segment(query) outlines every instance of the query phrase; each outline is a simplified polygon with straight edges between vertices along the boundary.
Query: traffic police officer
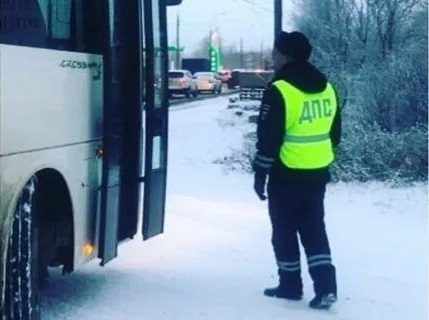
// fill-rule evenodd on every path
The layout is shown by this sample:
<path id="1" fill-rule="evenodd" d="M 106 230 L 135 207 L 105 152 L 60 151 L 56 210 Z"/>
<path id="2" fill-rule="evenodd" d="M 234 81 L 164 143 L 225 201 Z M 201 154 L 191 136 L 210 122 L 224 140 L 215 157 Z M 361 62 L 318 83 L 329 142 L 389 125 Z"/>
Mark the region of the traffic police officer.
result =
<path id="1" fill-rule="evenodd" d="M 264 290 L 264 295 L 299 301 L 303 295 L 298 234 L 305 251 L 309 270 L 314 286 L 315 296 L 310 302 L 310 307 L 320 309 L 329 309 L 337 298 L 336 277 L 324 221 L 324 202 L 325 188 L 330 179 L 329 166 L 334 159 L 333 147 L 337 146 L 340 140 L 341 128 L 341 120 L 335 91 L 332 85 L 318 69 L 308 62 L 312 48 L 307 38 L 300 32 L 282 32 L 276 37 L 273 52 L 275 75 L 268 89 L 264 92 L 258 121 L 256 155 L 253 164 L 255 175 L 254 190 L 262 201 L 266 199 L 265 190 L 268 176 L 268 202 L 270 219 L 272 224 L 272 242 L 279 273 L 279 286 Z"/>

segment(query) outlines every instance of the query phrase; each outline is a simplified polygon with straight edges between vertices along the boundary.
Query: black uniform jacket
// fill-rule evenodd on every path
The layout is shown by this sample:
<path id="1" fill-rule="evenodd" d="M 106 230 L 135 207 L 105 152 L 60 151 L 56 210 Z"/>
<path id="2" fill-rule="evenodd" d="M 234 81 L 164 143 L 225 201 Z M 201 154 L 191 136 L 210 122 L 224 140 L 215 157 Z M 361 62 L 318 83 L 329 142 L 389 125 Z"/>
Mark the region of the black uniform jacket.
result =
<path id="1" fill-rule="evenodd" d="M 280 180 L 318 182 L 325 183 L 330 180 L 329 167 L 311 170 L 291 169 L 284 165 L 280 160 L 279 156 L 285 133 L 285 108 L 282 96 L 280 92 L 272 83 L 264 92 L 258 120 L 256 154 L 253 164 L 253 168 L 256 173 L 267 174 Z M 324 91 L 327 85 L 327 79 L 321 72 L 308 62 L 296 62 L 289 62 L 276 74 L 272 82 L 279 80 L 284 80 L 304 92 L 309 93 L 318 93 Z M 334 147 L 338 145 L 340 141 L 341 131 L 341 118 L 340 109 L 338 106 L 333 122 L 330 133 L 331 140 Z"/>

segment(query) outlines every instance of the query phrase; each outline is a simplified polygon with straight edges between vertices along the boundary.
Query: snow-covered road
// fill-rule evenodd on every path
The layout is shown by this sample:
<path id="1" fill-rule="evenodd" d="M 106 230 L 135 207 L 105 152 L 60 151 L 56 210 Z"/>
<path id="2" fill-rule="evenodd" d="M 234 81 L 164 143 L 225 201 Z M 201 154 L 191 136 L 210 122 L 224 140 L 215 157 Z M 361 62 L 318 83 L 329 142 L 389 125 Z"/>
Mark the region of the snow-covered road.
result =
<path id="1" fill-rule="evenodd" d="M 120 247 L 118 258 L 101 269 L 95 260 L 69 276 L 61 276 L 59 271 L 54 271 L 42 300 L 44 319 L 115 320 L 121 319 L 180 320 L 273 320 L 277 319 L 394 320 L 428 320 L 428 264 L 427 185 L 418 185 L 413 187 L 393 189 L 378 183 L 358 184 L 339 183 L 328 187 L 326 205 L 328 230 L 338 275 L 339 301 L 330 311 L 315 311 L 308 308 L 307 303 L 312 297 L 311 282 L 304 272 L 305 300 L 300 302 L 291 302 L 263 297 L 262 290 L 267 286 L 277 284 L 276 269 L 270 242 L 270 228 L 265 202 L 258 201 L 252 190 L 252 175 L 236 172 L 228 172 L 214 161 L 242 147 L 242 135 L 250 129 L 245 114 L 239 117 L 226 108 L 229 98 L 221 97 L 215 99 L 190 103 L 193 107 L 170 112 L 170 138 L 168 188 L 165 234 L 143 243 L 138 237 Z"/>

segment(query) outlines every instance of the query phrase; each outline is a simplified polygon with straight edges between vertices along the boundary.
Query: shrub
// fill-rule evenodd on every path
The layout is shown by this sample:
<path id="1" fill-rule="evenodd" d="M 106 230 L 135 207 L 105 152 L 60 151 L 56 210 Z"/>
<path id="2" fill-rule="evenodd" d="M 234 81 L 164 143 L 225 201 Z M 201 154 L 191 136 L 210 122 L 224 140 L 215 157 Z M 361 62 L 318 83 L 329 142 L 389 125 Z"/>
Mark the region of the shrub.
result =
<path id="1" fill-rule="evenodd" d="M 372 180 L 398 182 L 396 181 L 406 182 L 427 180 L 428 176 L 428 130 L 426 126 L 415 126 L 401 132 L 392 133 L 384 131 L 375 125 L 367 131 L 357 125 L 352 133 L 348 132 L 344 134 L 343 139 L 337 151 L 337 160 L 332 167 L 332 176 L 334 181 L 367 181 Z"/>

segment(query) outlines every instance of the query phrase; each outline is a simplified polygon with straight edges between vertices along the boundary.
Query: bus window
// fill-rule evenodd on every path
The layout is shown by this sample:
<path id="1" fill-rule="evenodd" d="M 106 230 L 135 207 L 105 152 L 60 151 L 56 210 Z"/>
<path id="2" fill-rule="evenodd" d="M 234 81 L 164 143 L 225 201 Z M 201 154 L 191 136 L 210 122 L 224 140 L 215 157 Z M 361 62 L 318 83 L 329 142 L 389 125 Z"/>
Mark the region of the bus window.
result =
<path id="1" fill-rule="evenodd" d="M 158 108 L 162 107 L 162 95 L 163 85 L 162 81 L 163 61 L 163 55 L 161 43 L 160 20 L 159 1 L 152 1 L 152 13 L 153 31 L 153 35 L 154 73 L 154 79 L 155 99 L 154 108 Z"/>
<path id="2" fill-rule="evenodd" d="M 5 44 L 36 47 L 47 47 L 47 28 L 46 21 L 42 13 L 42 9 L 37 0 L 22 2 L 24 1 L 4 0 L 1 2 L 0 19 L 0 28 L 1 32 L 0 37 L 0 41 Z"/>
<path id="3" fill-rule="evenodd" d="M 71 1 L 66 1 L 55 0 L 53 1 L 40 1 L 46 4 L 42 7 L 45 12 L 45 15 L 47 19 L 47 27 L 49 46 L 50 48 L 64 50 L 73 50 L 73 40 L 72 33 L 74 36 L 74 32 L 71 29 L 73 25 L 75 25 L 72 21 L 71 12 L 72 14 L 72 6 Z"/>
<path id="4" fill-rule="evenodd" d="M 96 1 L 74 0 L 45 0 L 19 1 L 9 0 L 7 1 L 2 1 L 1 14 L 1 34 L 0 41 L 5 44 L 61 50 L 82 52 L 89 53 L 102 53 L 102 37 L 100 29 L 102 25 L 100 13 L 100 2 Z"/>

